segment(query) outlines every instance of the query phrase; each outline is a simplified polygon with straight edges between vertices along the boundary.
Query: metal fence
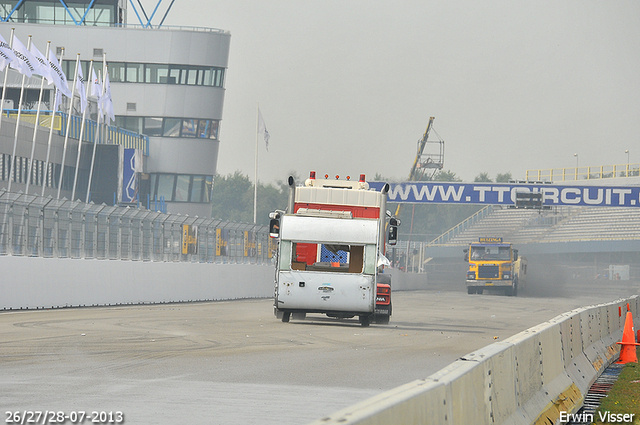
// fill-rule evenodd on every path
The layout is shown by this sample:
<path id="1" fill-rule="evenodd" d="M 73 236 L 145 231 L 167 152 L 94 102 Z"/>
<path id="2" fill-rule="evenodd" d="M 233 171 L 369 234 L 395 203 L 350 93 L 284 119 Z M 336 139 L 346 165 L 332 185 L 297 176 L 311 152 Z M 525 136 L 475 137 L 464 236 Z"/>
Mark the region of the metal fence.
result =
<path id="1" fill-rule="evenodd" d="M 636 177 L 640 175 L 640 164 L 636 163 L 631 164 L 627 162 L 626 164 L 594 166 L 552 169 L 526 170 L 526 181 L 571 181 L 599 179 L 630 177 Z"/>
<path id="2" fill-rule="evenodd" d="M 56 258 L 99 259 L 144 261 L 263 264 L 271 261 L 276 245 L 268 235 L 268 228 L 264 226 L 176 214 L 167 214 L 147 209 L 93 204 L 10 192 L 0 188 L 0 255 L 26 256 Z"/>

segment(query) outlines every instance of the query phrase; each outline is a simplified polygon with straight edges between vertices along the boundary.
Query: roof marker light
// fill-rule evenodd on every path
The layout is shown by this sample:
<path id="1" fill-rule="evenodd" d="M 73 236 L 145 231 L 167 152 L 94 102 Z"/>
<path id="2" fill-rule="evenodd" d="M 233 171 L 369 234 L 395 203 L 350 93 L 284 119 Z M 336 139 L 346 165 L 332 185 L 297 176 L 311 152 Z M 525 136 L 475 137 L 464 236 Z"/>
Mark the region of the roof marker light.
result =
<path id="1" fill-rule="evenodd" d="M 348 182 L 350 180 L 350 176 L 347 176 L 346 179 Z"/>
<path id="2" fill-rule="evenodd" d="M 339 179 L 339 175 L 337 175 L 335 177 L 337 181 Z"/>
<path id="3" fill-rule="evenodd" d="M 328 179 L 329 175 L 327 174 L 325 174 L 324 178 L 325 176 L 325 179 Z"/>

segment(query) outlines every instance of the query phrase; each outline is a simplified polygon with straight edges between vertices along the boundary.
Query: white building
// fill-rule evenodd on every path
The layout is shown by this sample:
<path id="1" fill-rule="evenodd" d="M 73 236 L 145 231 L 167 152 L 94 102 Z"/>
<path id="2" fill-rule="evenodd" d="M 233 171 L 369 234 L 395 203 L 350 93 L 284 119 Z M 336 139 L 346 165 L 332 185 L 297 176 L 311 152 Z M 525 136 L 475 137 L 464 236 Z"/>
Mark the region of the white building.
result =
<path id="1" fill-rule="evenodd" d="M 209 217 L 211 213 L 210 197 L 217 161 L 224 95 L 224 85 L 229 53 L 230 33 L 221 30 L 201 28 L 156 28 L 126 25 L 127 5 L 126 0 L 96 0 L 88 10 L 89 2 L 62 2 L 58 0 L 16 0 L 3 3 L 0 12 L 5 23 L 0 25 L 0 33 L 8 41 L 12 27 L 17 37 L 25 43 L 30 34 L 36 47 L 44 53 L 47 41 L 51 41 L 51 48 L 58 53 L 64 48 L 63 72 L 72 80 L 76 57 L 79 53 L 85 77 L 88 73 L 90 60 L 94 60 L 93 67 L 101 74 L 103 53 L 106 54 L 117 126 L 149 136 L 148 153 L 144 158 L 139 188 L 140 202 L 145 205 L 148 198 L 164 199 L 168 212 Z M 14 126 L 5 113 L 0 135 L 0 153 L 7 164 L 12 151 Z M 20 83 L 19 74 L 11 69 L 6 97 L 17 107 Z M 30 132 L 21 130 L 16 158 L 30 158 L 32 127 Z M 35 150 L 35 160 L 43 162 L 46 156 L 48 128 L 39 132 Z M 28 82 L 28 91 L 22 106 L 29 107 L 38 96 L 40 78 L 31 77 Z M 77 140 L 70 142 L 65 160 L 65 171 L 73 174 L 77 153 Z M 108 178 L 102 172 L 92 186 L 92 200 L 104 201 L 112 198 L 105 190 L 98 197 L 100 179 Z M 63 137 L 57 136 L 54 140 L 50 162 L 60 165 Z M 25 190 L 27 179 L 14 176 L 12 191 Z M 31 181 L 30 193 L 40 193 L 39 179 Z M 91 145 L 87 143 L 88 148 L 82 147 L 85 174 L 88 161 L 83 152 L 91 152 Z M 53 183 L 45 192 L 55 197 L 58 182 Z M 71 194 L 68 181 L 63 187 L 63 195 L 69 198 Z M 1 187 L 7 187 L 8 176 L 1 172 Z M 44 97 L 49 108 L 53 96 L 53 90 Z M 96 117 L 94 106 L 92 119 Z"/>

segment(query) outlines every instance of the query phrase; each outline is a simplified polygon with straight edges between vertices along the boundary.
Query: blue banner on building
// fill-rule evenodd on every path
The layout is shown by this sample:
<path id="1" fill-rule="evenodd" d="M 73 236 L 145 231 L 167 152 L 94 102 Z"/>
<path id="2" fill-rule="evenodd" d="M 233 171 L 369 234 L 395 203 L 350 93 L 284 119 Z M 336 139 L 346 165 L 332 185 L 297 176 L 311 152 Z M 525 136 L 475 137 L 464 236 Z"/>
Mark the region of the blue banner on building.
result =
<path id="1" fill-rule="evenodd" d="M 122 202 L 129 203 L 135 202 L 137 200 L 138 192 L 138 187 L 137 172 L 141 165 L 142 164 L 138 164 L 139 159 L 139 155 L 136 154 L 136 149 L 131 149 L 125 148 L 124 151 L 123 177 L 122 182 L 123 185 L 122 190 Z"/>
<path id="2" fill-rule="evenodd" d="M 640 186 L 609 186 L 533 184 L 499 183 L 457 183 L 435 182 L 405 182 L 401 183 L 391 183 L 387 202 L 408 203 L 436 203 L 469 204 L 515 205 L 516 192 L 542 193 L 543 205 L 548 206 L 593 206 L 640 207 Z M 384 182 L 369 182 L 370 188 L 380 191 Z"/>

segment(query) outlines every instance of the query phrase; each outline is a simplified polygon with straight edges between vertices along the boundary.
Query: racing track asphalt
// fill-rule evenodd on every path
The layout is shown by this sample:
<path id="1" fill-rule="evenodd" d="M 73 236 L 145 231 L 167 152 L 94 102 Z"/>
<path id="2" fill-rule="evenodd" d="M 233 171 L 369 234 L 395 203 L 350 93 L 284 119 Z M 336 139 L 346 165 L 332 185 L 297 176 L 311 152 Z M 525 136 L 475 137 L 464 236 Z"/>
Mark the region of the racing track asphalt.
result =
<path id="1" fill-rule="evenodd" d="M 550 293 L 533 289 L 515 298 L 497 294 L 467 295 L 464 288 L 393 292 L 393 315 L 389 324 L 361 328 L 356 319 L 338 320 L 310 314 L 306 320 L 283 323 L 275 319 L 270 298 L 220 302 L 0 312 L 0 403 L 5 422 L 9 411 L 122 411 L 127 424 L 304 424 L 386 390 L 432 374 L 463 355 L 579 307 L 611 301 L 638 293 L 638 282 L 592 281 L 573 281 Z"/>

